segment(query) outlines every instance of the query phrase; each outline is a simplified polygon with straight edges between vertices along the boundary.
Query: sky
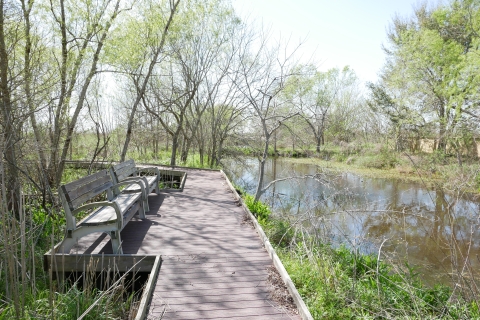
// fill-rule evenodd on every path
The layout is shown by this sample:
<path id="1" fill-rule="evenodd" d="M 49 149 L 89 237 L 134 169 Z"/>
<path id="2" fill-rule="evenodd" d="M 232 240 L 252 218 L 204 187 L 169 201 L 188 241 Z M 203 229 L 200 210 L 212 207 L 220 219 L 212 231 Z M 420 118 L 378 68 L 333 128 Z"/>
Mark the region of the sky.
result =
<path id="1" fill-rule="evenodd" d="M 232 2 L 237 12 L 243 17 L 248 17 L 257 21 L 263 21 L 264 25 L 271 27 L 273 33 L 297 42 L 301 40 L 306 40 L 301 48 L 303 59 L 312 57 L 322 71 L 337 67 L 342 68 L 347 65 L 351 67 L 363 82 L 369 81 L 374 82 L 378 79 L 377 75 L 384 64 L 385 55 L 382 49 L 382 44 L 387 44 L 387 29 L 396 13 L 402 17 L 409 17 L 413 15 L 413 10 L 418 4 L 417 0 L 233 0 Z"/>

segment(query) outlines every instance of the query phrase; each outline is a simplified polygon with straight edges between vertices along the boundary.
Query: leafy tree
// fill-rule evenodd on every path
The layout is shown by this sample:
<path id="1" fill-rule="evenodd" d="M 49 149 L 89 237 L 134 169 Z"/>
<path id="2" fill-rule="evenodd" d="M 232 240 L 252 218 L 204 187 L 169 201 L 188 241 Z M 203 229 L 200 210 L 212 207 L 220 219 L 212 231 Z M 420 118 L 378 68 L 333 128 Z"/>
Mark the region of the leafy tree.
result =
<path id="1" fill-rule="evenodd" d="M 347 130 L 348 125 L 346 123 L 355 104 L 359 100 L 358 79 L 353 70 L 347 66 L 342 69 L 335 68 L 324 72 L 318 71 L 316 67 L 311 65 L 300 67 L 298 74 L 290 79 L 288 86 L 287 94 L 292 98 L 302 117 L 307 124 L 314 137 L 316 145 L 316 152 L 320 152 L 321 147 L 325 142 L 325 133 L 329 126 L 336 126 L 336 133 Z M 335 115 L 335 121 L 332 120 Z"/>
<path id="2" fill-rule="evenodd" d="M 461 0 L 456 0 L 447 5 L 430 8 L 425 4 L 417 8 L 413 17 L 405 20 L 395 18 L 389 33 L 390 47 L 386 48 L 388 60 L 382 75 L 383 83 L 388 90 L 397 94 L 408 105 L 413 106 L 422 113 L 423 117 L 434 124 L 437 132 L 438 148 L 446 152 L 447 140 L 453 138 L 459 123 L 469 117 L 476 117 L 478 80 L 474 70 L 478 70 L 477 49 L 475 45 L 478 41 L 477 31 L 479 23 L 479 1 Z"/>
<path id="3" fill-rule="evenodd" d="M 396 151 L 403 151 L 405 148 L 405 141 L 404 137 L 406 132 L 418 132 L 419 128 L 423 126 L 425 122 L 421 115 L 415 109 L 411 108 L 398 97 L 394 97 L 387 93 L 387 88 L 380 84 L 367 83 L 367 86 L 370 90 L 371 98 L 366 102 L 373 112 L 380 114 L 386 115 L 393 128 L 395 145 Z"/>

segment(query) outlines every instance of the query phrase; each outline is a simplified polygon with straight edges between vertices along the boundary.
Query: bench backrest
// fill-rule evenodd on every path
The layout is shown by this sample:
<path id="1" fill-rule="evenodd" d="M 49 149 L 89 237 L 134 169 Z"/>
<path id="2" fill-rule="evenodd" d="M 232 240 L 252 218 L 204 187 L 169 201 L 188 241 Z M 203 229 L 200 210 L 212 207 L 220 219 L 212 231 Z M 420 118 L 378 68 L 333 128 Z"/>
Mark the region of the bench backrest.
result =
<path id="1" fill-rule="evenodd" d="M 117 182 L 119 182 L 130 176 L 135 175 L 137 171 L 134 160 L 129 160 L 118 164 L 111 167 L 111 171 L 113 178 L 117 180 Z"/>
<path id="2" fill-rule="evenodd" d="M 111 188 L 113 184 L 111 177 L 108 170 L 103 170 L 93 174 L 82 178 L 73 182 L 60 186 L 59 191 L 64 207 L 67 205 L 71 212 L 73 211 L 89 200 L 101 193 L 107 191 L 109 201 L 112 197 Z"/>

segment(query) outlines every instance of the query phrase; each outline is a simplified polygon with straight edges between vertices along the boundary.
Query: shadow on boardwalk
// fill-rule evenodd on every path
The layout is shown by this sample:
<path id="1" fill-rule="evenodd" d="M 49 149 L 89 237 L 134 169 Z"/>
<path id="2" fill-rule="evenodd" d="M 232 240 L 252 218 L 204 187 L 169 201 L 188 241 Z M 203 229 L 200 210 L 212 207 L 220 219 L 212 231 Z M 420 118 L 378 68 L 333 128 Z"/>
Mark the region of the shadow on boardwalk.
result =
<path id="1" fill-rule="evenodd" d="M 162 314 L 164 319 L 300 319 L 299 315 L 290 315 L 270 299 L 269 287 L 266 281 L 272 261 L 263 247 L 257 234 L 251 227 L 242 223 L 243 209 L 237 205 L 221 173 L 214 171 L 188 170 L 188 177 L 183 192 L 173 192 L 149 196 L 150 210 L 145 221 L 133 219 L 121 233 L 124 254 L 162 254 L 163 261 L 151 302 L 148 319 L 159 319 Z M 78 253 L 111 253 L 111 244 L 107 237 L 96 233 L 80 240 L 74 250 Z"/>

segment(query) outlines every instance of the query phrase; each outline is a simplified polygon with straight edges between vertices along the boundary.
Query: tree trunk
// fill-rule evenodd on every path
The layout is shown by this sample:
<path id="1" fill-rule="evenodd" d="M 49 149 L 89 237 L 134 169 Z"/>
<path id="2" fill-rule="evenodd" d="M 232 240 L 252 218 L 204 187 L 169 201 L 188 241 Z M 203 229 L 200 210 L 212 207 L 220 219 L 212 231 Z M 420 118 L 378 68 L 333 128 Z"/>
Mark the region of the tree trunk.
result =
<path id="1" fill-rule="evenodd" d="M 15 145 L 17 141 L 17 129 L 15 128 L 13 104 L 11 100 L 11 94 L 8 75 L 9 71 L 8 55 L 5 40 L 4 11 L 5 2 L 1 0 L 0 17 L 0 86 L 2 110 L 2 125 L 4 129 L 4 136 L 3 157 L 6 162 L 5 187 L 6 189 L 7 207 L 9 211 L 14 212 L 17 218 L 19 217 L 20 192 L 20 188 L 15 149 Z M 4 160 L 0 158 L 0 162 Z"/>
<path id="2" fill-rule="evenodd" d="M 438 150 L 443 151 L 441 152 L 446 153 L 446 121 L 445 106 L 442 104 L 439 108 L 439 127 L 438 146 Z"/>
<path id="3" fill-rule="evenodd" d="M 35 107 L 32 99 L 31 88 L 32 83 L 31 64 L 31 52 L 32 46 L 30 32 L 31 27 L 30 20 L 30 15 L 32 7 L 31 5 L 27 8 L 24 0 L 21 1 L 24 19 L 25 23 L 24 28 L 25 32 L 24 69 L 24 84 L 26 99 L 30 114 L 30 120 L 35 139 L 35 143 L 40 163 L 40 169 L 42 173 L 46 171 L 46 165 L 47 167 L 46 158 L 43 149 L 42 142 L 41 144 L 42 139 L 37 123 L 35 115 L 36 108 Z M 44 190 L 41 191 L 45 194 Z"/>
<path id="4" fill-rule="evenodd" d="M 111 26 L 113 21 L 116 17 L 118 13 L 119 8 L 120 0 L 117 0 L 114 11 L 111 16 L 105 27 L 97 45 L 97 47 L 93 57 L 91 66 L 88 74 L 80 92 L 75 110 L 70 123 L 68 127 L 67 134 L 63 147 L 58 169 L 56 174 L 55 185 L 59 185 L 62 177 L 65 165 L 65 162 L 67 155 L 79 114 L 83 107 L 85 102 L 88 89 L 91 82 L 96 73 L 97 66 L 103 46 L 105 42 L 108 32 Z"/>
<path id="5" fill-rule="evenodd" d="M 264 149 L 262 157 L 259 161 L 259 176 L 256 190 L 255 194 L 255 198 L 254 200 L 255 202 L 259 201 L 260 198 L 263 193 L 264 192 L 263 187 L 265 168 L 265 164 L 268 157 L 269 140 L 270 136 L 266 135 Z"/>
<path id="6" fill-rule="evenodd" d="M 143 80 L 142 85 L 137 92 L 137 96 L 132 108 L 127 126 L 127 130 L 126 134 L 125 141 L 121 154 L 120 161 L 125 161 L 127 151 L 131 136 L 132 128 L 135 114 L 139 104 L 143 97 L 145 93 L 146 89 L 148 83 L 154 67 L 163 48 L 165 42 L 169 27 L 173 19 L 176 10 L 180 0 L 176 0 L 178 1 L 171 3 L 170 14 L 169 18 L 165 26 L 160 43 L 153 54 L 152 58 L 149 65 L 148 71 Z"/>
<path id="7" fill-rule="evenodd" d="M 176 164 L 176 156 L 178 147 L 179 131 L 180 130 L 177 130 L 172 137 L 172 150 L 171 157 L 170 166 L 174 167 Z"/>

